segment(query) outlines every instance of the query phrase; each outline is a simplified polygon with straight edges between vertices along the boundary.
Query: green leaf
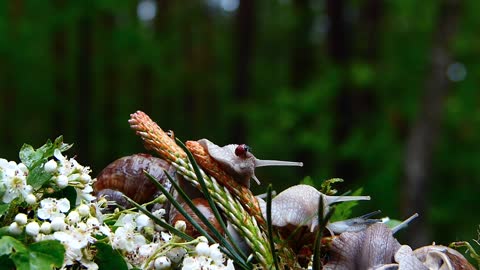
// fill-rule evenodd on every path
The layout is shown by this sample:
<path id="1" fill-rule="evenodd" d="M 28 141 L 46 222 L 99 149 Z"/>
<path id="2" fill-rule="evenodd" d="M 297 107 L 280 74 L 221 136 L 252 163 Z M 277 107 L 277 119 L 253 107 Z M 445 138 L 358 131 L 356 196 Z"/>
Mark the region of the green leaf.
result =
<path id="1" fill-rule="evenodd" d="M 59 241 L 53 240 L 48 240 L 34 243 L 27 247 L 22 243 L 14 238 L 9 236 L 3 236 L 0 240 L 0 255 L 9 255 L 17 270 L 30 270 L 28 269 L 36 270 L 51 269 L 61 267 L 63 263 L 65 250 L 63 246 Z"/>
<path id="2" fill-rule="evenodd" d="M 331 179 L 325 180 L 321 185 L 320 190 L 323 194 L 328 195 L 335 195 L 337 192 L 337 190 L 332 188 L 332 186 L 333 184 L 343 182 L 344 180 L 340 178 L 333 178 Z"/>
<path id="3" fill-rule="evenodd" d="M 49 158 L 53 156 L 55 149 L 59 149 L 62 153 L 72 147 L 72 144 L 67 144 L 63 143 L 63 136 L 60 136 L 52 143 L 49 139 L 45 144 L 39 148 L 35 150 L 31 145 L 25 144 L 22 147 L 19 154 L 20 160 L 31 170 L 37 167 L 44 162 Z"/>
<path id="4" fill-rule="evenodd" d="M 25 246 L 21 242 L 10 236 L 3 236 L 0 240 L 0 255 L 8 255 L 14 252 L 24 252 L 27 250 Z"/>
<path id="5" fill-rule="evenodd" d="M 352 217 L 352 210 L 357 204 L 358 206 L 358 201 L 350 201 L 346 202 L 343 202 L 336 205 L 336 209 L 334 214 L 332 217 L 332 221 L 335 221 L 344 220 Z M 363 188 L 358 189 L 352 193 L 352 196 L 359 196 L 363 193 Z"/>
<path id="6" fill-rule="evenodd" d="M 3 255 L 1 256 L 0 257 L 0 269 L 15 269 L 15 266 L 12 260 L 7 255 Z"/>
<path id="7" fill-rule="evenodd" d="M 33 259 L 42 257 L 45 262 L 47 262 L 53 266 L 57 267 L 61 267 L 63 263 L 64 259 L 65 249 L 63 245 L 59 241 L 55 240 L 44 240 L 46 241 L 37 242 L 32 244 L 28 247 L 30 251 L 30 257 Z"/>
<path id="8" fill-rule="evenodd" d="M 52 174 L 47 172 L 41 166 L 37 166 L 32 169 L 31 170 L 27 178 L 27 184 L 31 185 L 35 191 L 41 187 L 52 178 Z"/>
<path id="9" fill-rule="evenodd" d="M 300 182 L 300 184 L 302 184 L 311 186 L 315 187 L 315 184 L 313 180 L 310 176 L 307 176 L 303 178 Z"/>
<path id="10" fill-rule="evenodd" d="M 98 241 L 95 245 L 97 248 L 97 254 L 95 258 L 95 262 L 99 265 L 99 269 L 110 270 L 119 270 L 128 269 L 127 265 L 123 257 L 118 251 L 114 249 L 109 245 Z"/>
<path id="11" fill-rule="evenodd" d="M 36 162 L 40 159 L 42 158 L 42 154 L 34 150 L 34 149 L 31 145 L 25 144 L 21 147 L 21 149 L 19 153 L 19 157 L 22 163 L 28 167 L 30 170 Z"/>
<path id="12" fill-rule="evenodd" d="M 10 204 L 6 203 L 8 204 L 0 204 L 0 217 L 4 216 L 2 215 L 5 214 L 7 212 L 10 206 Z"/>

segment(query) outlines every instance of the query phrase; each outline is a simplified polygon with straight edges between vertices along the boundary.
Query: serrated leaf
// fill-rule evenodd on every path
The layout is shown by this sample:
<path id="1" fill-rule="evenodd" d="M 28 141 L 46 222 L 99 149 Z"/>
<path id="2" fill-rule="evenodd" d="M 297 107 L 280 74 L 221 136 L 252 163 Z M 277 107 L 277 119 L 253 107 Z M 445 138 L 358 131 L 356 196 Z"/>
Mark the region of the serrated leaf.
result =
<path id="1" fill-rule="evenodd" d="M 335 195 L 337 192 L 337 190 L 332 188 L 332 186 L 333 184 L 343 182 L 344 180 L 340 178 L 331 178 L 333 179 L 328 179 L 321 183 L 320 190 L 323 194 L 328 195 Z"/>
<path id="2" fill-rule="evenodd" d="M 34 149 L 31 145 L 25 144 L 21 147 L 21 149 L 19 153 L 19 157 L 22 163 L 28 167 L 30 169 L 32 168 L 35 163 L 37 163 L 38 160 L 42 158 L 42 154 L 34 150 Z"/>
<path id="3" fill-rule="evenodd" d="M 99 269 L 112 270 L 127 270 L 128 268 L 126 263 L 122 255 L 118 251 L 114 249 L 109 245 L 98 241 L 95 245 L 97 248 L 97 254 L 95 258 L 95 262 L 99 265 Z"/>
<path id="4" fill-rule="evenodd" d="M 68 144 L 63 143 L 63 136 L 58 136 L 53 143 L 49 140 L 42 146 L 35 150 L 31 145 L 25 144 L 22 147 L 19 154 L 21 161 L 31 170 L 35 168 L 46 161 L 46 160 L 54 155 L 55 149 L 59 149 L 62 152 L 66 151 L 74 145 Z"/>
<path id="5" fill-rule="evenodd" d="M 72 144 L 67 144 L 63 142 L 63 137 L 62 135 L 58 137 L 57 137 L 54 142 L 53 145 L 54 143 L 55 148 L 59 149 L 62 152 L 66 151 L 72 147 L 74 145 Z M 53 152 L 50 154 L 53 155 Z"/>

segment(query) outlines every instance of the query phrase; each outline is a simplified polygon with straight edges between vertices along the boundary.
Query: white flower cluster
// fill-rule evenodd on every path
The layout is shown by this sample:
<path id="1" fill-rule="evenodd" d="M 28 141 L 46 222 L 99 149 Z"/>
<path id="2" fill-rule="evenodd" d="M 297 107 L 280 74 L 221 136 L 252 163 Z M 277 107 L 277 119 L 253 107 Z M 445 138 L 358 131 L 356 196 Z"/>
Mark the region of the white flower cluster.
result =
<path id="1" fill-rule="evenodd" d="M 28 213 L 18 213 L 12 222 L 6 224 L 11 235 L 26 235 L 29 241 L 58 240 L 65 247 L 65 257 L 62 269 L 69 269 L 78 266 L 83 268 L 97 270 L 98 266 L 94 261 L 97 252 L 94 245 L 99 238 L 104 243 L 109 244 L 123 255 L 130 268 L 151 269 L 169 269 L 181 267 L 185 269 L 234 269 L 232 260 L 226 260 L 217 243 L 209 246 L 205 236 L 189 242 L 185 242 L 181 239 L 172 235 L 153 221 L 147 215 L 129 210 L 117 211 L 111 214 L 102 214 L 101 210 L 108 204 L 105 199 L 95 200 L 92 185 L 95 180 L 91 178 L 89 167 L 82 166 L 75 159 L 64 157 L 59 149 L 55 149 L 53 158 L 38 166 L 44 170 L 44 175 L 52 176 L 50 181 L 35 189 L 26 183 L 30 172 L 24 164 L 0 159 L 0 203 L 27 203 L 32 211 Z M 55 198 L 55 193 L 67 187 L 74 187 L 76 192 L 76 202 L 71 201 L 67 198 Z M 162 220 L 165 213 L 165 209 L 158 209 L 151 214 Z M 177 230 L 184 231 L 187 226 L 183 220 L 174 225 Z M 12 204 L 11 211 L 18 211 L 17 207 Z M 106 223 L 111 225 L 110 221 L 115 221 L 114 225 L 110 228 Z"/>
<path id="2" fill-rule="evenodd" d="M 168 244 L 172 237 L 171 233 L 155 231 L 155 225 L 152 219 L 144 214 L 138 213 L 128 213 L 120 216 L 114 226 L 118 226 L 111 238 L 112 246 L 116 249 L 122 251 L 130 264 L 143 269 L 168 269 L 172 266 L 170 258 L 164 255 L 165 248 Z M 164 213 L 164 209 L 160 209 L 153 213 L 160 218 Z M 144 235 L 148 235 L 152 240 L 148 241 Z"/>
<path id="3" fill-rule="evenodd" d="M 196 256 L 188 256 L 184 258 L 182 270 L 204 269 L 205 270 L 210 269 L 208 270 L 224 269 L 235 270 L 232 260 L 228 259 L 225 266 L 225 258 L 223 253 L 219 249 L 219 244 L 214 244 L 209 246 L 206 241 L 202 241 L 196 245 L 195 250 Z"/>
<path id="4" fill-rule="evenodd" d="M 66 251 L 65 256 L 64 267 L 78 263 L 89 269 L 99 269 L 93 261 L 93 254 L 89 248 L 96 240 L 93 236 L 100 235 L 111 236 L 110 228 L 105 225 L 101 225 L 98 219 L 102 219 L 99 203 L 92 202 L 95 198 L 92 193 L 93 180 L 90 176 L 90 169 L 81 165 L 73 158 L 68 160 L 57 148 L 54 152 L 55 159 L 48 160 L 43 166 L 45 172 L 52 174 L 52 179 L 44 186 L 62 189 L 68 186 L 72 186 L 76 189 L 77 197 L 75 205 L 71 207 L 70 201 L 66 198 L 41 198 L 47 193 L 41 189 L 34 193 L 33 187 L 27 184 L 28 168 L 22 163 L 9 162 L 4 159 L 0 159 L 0 191 L 2 202 L 9 203 L 18 198 L 19 202 L 26 201 L 35 212 L 36 216 L 31 218 L 23 213 L 19 213 L 15 216 L 14 220 L 8 227 L 9 232 L 14 235 L 18 235 L 24 232 L 36 241 L 49 240 L 59 240 L 64 246 Z"/>
<path id="5" fill-rule="evenodd" d="M 22 202 L 25 201 L 29 204 L 34 204 L 36 201 L 36 197 L 32 194 L 33 188 L 27 184 L 28 169 L 25 165 L 21 163 L 17 164 L 16 162 L 12 161 L 8 161 L 4 159 L 0 159 L 0 198 L 3 203 L 9 203 L 15 199 L 20 198 Z"/>
<path id="6" fill-rule="evenodd" d="M 93 181 L 90 175 L 89 175 L 91 171 L 89 167 L 82 166 L 73 158 L 68 159 L 57 149 L 54 150 L 54 157 L 58 160 L 56 161 L 52 159 L 45 163 L 44 167 L 45 171 L 52 173 L 53 177 L 52 179 L 59 188 L 64 188 L 68 186 L 72 186 L 76 188 L 77 194 L 77 200 L 76 204 L 78 204 L 83 200 L 89 202 L 93 201 L 95 198 L 92 194 L 93 190 L 92 185 Z"/>

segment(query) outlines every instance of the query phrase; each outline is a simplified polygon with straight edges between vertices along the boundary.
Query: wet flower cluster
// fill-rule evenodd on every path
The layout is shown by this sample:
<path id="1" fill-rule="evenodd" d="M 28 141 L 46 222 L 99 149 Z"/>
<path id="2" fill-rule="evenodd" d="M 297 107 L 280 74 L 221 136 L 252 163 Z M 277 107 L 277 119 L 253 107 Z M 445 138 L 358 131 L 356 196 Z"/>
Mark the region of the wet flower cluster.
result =
<path id="1" fill-rule="evenodd" d="M 92 186 L 96 179 L 92 179 L 90 168 L 79 164 L 74 158 L 66 158 L 57 147 L 50 157 L 41 159 L 38 164 L 20 163 L 0 159 L 0 208 L 8 205 L 8 210 L 1 216 L 0 225 L 11 235 L 27 244 L 50 240 L 57 241 L 63 245 L 65 251 L 62 269 L 78 266 L 88 269 L 99 269 L 96 256 L 99 252 L 97 247 L 100 243 L 108 245 L 118 254 L 127 268 L 154 269 L 234 269 L 233 264 L 219 249 L 218 244 L 209 245 L 205 237 L 200 237 L 189 242 L 171 234 L 153 221 L 150 217 L 133 209 L 120 210 L 107 214 L 103 213 L 108 204 L 106 198 L 95 198 Z M 162 220 L 165 213 L 165 209 L 158 209 L 151 214 Z M 181 221 L 174 225 L 177 230 L 185 230 L 185 222 Z M 47 179 L 39 184 L 34 178 Z"/>

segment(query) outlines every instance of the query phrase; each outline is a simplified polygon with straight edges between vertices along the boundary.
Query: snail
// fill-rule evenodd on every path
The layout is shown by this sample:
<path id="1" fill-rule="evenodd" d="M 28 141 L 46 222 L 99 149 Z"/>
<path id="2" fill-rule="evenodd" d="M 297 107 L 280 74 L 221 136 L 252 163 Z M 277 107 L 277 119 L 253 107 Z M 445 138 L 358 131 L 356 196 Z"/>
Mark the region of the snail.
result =
<path id="1" fill-rule="evenodd" d="M 127 156 L 120 158 L 112 162 L 99 173 L 93 187 L 97 197 L 106 197 L 108 201 L 112 201 L 125 208 L 132 207 L 123 196 L 124 195 L 141 204 L 148 202 L 161 195 L 161 193 L 143 172 L 146 171 L 160 181 L 160 183 L 170 190 L 171 185 L 166 176 L 164 171 L 168 172 L 173 177 L 175 177 L 175 168 L 163 159 L 157 158 L 147 154 L 134 154 L 136 155 Z"/>
<path id="2" fill-rule="evenodd" d="M 312 186 L 300 184 L 289 188 L 283 191 L 273 198 L 271 204 L 271 222 L 273 227 L 275 227 L 291 249 L 297 254 L 299 263 L 304 266 L 308 265 L 309 258 L 308 254 L 312 251 L 318 225 L 319 200 L 322 199 L 324 209 L 322 209 L 324 217 L 328 212 L 331 205 L 338 202 L 361 200 L 370 200 L 370 196 L 330 196 L 323 194 Z M 378 212 L 375 212 L 358 218 L 332 223 L 327 223 L 327 229 L 336 233 L 340 233 L 340 231 L 358 230 L 368 225 L 379 221 L 367 219 Z M 266 220 L 266 202 L 258 198 L 263 215 Z M 300 257 L 307 253 L 304 259 Z"/>
<path id="3" fill-rule="evenodd" d="M 356 232 L 345 232 L 334 238 L 330 245 L 328 260 L 322 269 L 331 270 L 369 269 L 382 270 L 453 270 L 466 269 L 471 270 L 475 269 L 460 253 L 450 248 L 439 245 L 432 245 L 421 247 L 413 251 L 409 245 L 401 245 L 393 236 L 399 227 L 391 229 L 382 223 L 376 223 L 363 230 Z M 400 226 L 402 227 L 416 216 L 415 215 L 405 221 Z"/>
<path id="4" fill-rule="evenodd" d="M 285 227 L 290 225 L 294 227 L 302 226 L 306 226 L 310 232 L 314 231 L 318 225 L 318 215 L 319 199 L 322 198 L 324 207 L 323 212 L 326 216 L 330 205 L 340 202 L 362 200 L 370 200 L 370 196 L 330 196 L 323 194 L 312 186 L 301 184 L 299 185 L 293 186 L 285 190 L 272 199 L 272 218 L 272 225 L 278 227 Z M 260 202 L 262 210 L 264 216 L 266 216 L 266 204 L 262 199 Z M 336 228 L 342 228 L 343 231 L 348 229 L 343 226 L 338 226 L 341 224 L 337 224 L 331 228 L 334 232 Z M 344 222 L 344 225 L 349 225 Z"/>
<path id="5" fill-rule="evenodd" d="M 196 206 L 201 212 L 214 226 L 217 230 L 221 231 L 221 227 L 219 223 L 215 218 L 212 210 L 205 199 L 199 197 L 200 192 L 176 174 L 175 168 L 166 161 L 147 154 L 136 154 L 117 159 L 111 163 L 100 172 L 93 187 L 97 197 L 106 197 L 108 201 L 125 208 L 132 207 L 124 197 L 125 195 L 140 204 L 151 201 L 161 195 L 161 191 L 157 189 L 153 183 L 149 180 L 144 171 L 155 177 L 167 190 L 172 191 L 175 197 L 176 193 L 171 190 L 171 184 L 168 180 L 165 172 L 177 180 Z M 154 204 L 154 209 L 159 208 L 163 208 L 167 211 L 166 216 L 169 217 L 171 225 L 177 221 L 182 220 L 187 223 L 186 233 L 192 236 L 199 236 L 199 234 L 193 227 L 177 210 L 170 206 L 168 201 L 164 205 Z M 208 230 L 202 222 L 180 198 L 178 198 L 182 206 L 203 228 Z M 111 205 L 108 210 L 112 212 L 115 206 Z"/>
<path id="6" fill-rule="evenodd" d="M 303 163 L 299 162 L 282 161 L 274 160 L 261 160 L 256 158 L 251 152 L 249 147 L 245 144 L 231 144 L 221 147 L 206 139 L 202 139 L 197 141 L 220 166 L 226 173 L 233 177 L 234 180 L 244 186 L 249 187 L 250 185 L 250 179 L 254 179 L 257 184 L 261 183 L 255 175 L 255 170 L 257 167 L 274 166 L 303 166 Z M 202 168 L 209 171 L 209 168 Z"/>

